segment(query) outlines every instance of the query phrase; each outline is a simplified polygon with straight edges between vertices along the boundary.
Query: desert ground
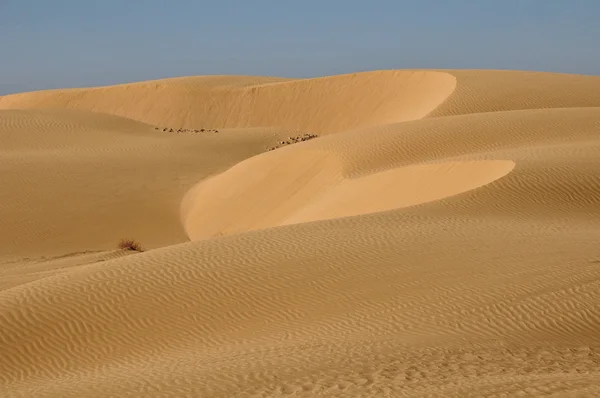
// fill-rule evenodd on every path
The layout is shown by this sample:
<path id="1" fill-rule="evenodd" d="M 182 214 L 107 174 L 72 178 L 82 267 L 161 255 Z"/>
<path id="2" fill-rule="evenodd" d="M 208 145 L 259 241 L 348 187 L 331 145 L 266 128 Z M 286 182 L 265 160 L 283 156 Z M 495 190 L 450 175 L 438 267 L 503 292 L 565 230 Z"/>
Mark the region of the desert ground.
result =
<path id="1" fill-rule="evenodd" d="M 306 79 L 236 76 L 186 77 L 102 87 L 42 91 L 0 96 L 0 397 L 124 397 L 128 396 L 227 397 L 325 396 L 338 397 L 600 396 L 600 77 L 536 72 L 480 70 L 388 70 Z M 118 248 L 120 239 L 135 239 L 144 249 Z"/>

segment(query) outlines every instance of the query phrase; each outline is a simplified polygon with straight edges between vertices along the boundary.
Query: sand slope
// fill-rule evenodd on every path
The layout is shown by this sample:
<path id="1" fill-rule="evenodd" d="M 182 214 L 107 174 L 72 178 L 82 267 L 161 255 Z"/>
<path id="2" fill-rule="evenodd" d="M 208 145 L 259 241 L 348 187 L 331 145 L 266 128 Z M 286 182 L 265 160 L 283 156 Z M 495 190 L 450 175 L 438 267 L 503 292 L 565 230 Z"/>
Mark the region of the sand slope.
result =
<path id="1" fill-rule="evenodd" d="M 123 116 L 155 125 L 186 128 L 203 127 L 263 127 L 270 126 L 296 129 L 323 134 L 390 122 L 419 119 L 431 111 L 451 94 L 456 84 L 456 78 L 448 73 L 421 71 L 381 71 L 375 72 L 300 80 L 267 78 L 229 77 L 216 76 L 170 79 L 102 88 L 57 90 L 11 95 L 0 99 L 0 108 L 68 108 L 89 110 Z"/>
<path id="2" fill-rule="evenodd" d="M 283 130 L 222 130 L 217 133 L 181 134 L 158 131 L 151 126 L 120 117 L 75 110 L 0 110 L 0 170 L 3 188 L 0 192 L 0 235 L 6 244 L 0 245 L 0 256 L 23 256 L 55 255 L 90 250 L 113 249 L 120 238 L 134 237 L 150 248 L 186 241 L 187 237 L 180 221 L 180 201 L 186 191 L 204 177 L 226 169 L 239 161 L 264 151 L 268 145 L 287 135 Z"/>
<path id="3" fill-rule="evenodd" d="M 7 396 L 490 396 L 596 396 L 600 394 L 600 143 L 600 78 L 527 72 L 475 71 L 387 71 L 307 80 L 231 77 L 184 78 L 104 88 L 30 93 L 0 98 L 0 108 L 29 108 L 0 111 L 0 170 L 3 176 L 0 203 L 0 271 L 0 391 Z M 266 152 L 267 147 L 291 134 L 308 131 L 327 136 Z M 114 241 L 127 234 L 155 249 L 142 253 L 114 250 Z M 219 133 L 186 134 L 157 130 L 147 123 L 193 128 L 219 128 Z"/>

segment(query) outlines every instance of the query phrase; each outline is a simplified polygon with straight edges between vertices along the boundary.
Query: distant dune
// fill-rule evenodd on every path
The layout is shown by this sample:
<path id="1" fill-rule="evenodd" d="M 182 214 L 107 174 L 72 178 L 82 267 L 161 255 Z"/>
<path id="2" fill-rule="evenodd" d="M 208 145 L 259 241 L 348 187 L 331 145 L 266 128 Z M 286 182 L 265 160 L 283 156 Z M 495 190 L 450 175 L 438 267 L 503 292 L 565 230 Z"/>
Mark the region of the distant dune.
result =
<path id="1" fill-rule="evenodd" d="M 95 88 L 44 91 L 0 96 L 0 395 L 29 397 L 132 396 L 523 396 L 528 395 L 600 396 L 600 77 L 513 71 L 454 70 L 400 71 L 368 72 L 311 79 L 228 76 L 187 77 Z M 116 248 L 120 238 L 137 239 L 147 251 L 141 252 Z"/>
<path id="2" fill-rule="evenodd" d="M 456 78 L 446 73 L 419 71 L 411 72 L 385 71 L 311 79 L 298 80 L 254 77 L 218 76 L 178 78 L 102 88 L 59 90 L 20 94 L 0 98 L 0 108 L 64 108 L 81 109 L 118 115 L 156 125 L 174 126 L 182 128 L 200 126 L 227 128 L 254 127 L 278 127 L 325 133 L 338 132 L 353 128 L 364 127 L 385 123 L 418 119 L 428 114 L 451 94 L 456 84 Z"/>

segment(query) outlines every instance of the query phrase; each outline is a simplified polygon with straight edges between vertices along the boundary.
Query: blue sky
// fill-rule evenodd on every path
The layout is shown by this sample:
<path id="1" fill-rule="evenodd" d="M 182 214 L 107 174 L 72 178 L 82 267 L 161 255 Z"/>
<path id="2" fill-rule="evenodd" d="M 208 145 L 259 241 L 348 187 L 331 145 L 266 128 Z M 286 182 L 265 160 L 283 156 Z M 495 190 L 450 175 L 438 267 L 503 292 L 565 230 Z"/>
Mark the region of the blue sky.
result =
<path id="1" fill-rule="evenodd" d="M 170 0 L 0 0 L 0 95 L 14 92 L 50 88 L 101 85 L 168 77 L 207 74 L 230 74 L 308 77 L 377 69 L 410 68 L 474 68 L 536 70 L 600 75 L 600 0 L 588 0 L 329 0 L 280 1 L 272 0 Z"/>

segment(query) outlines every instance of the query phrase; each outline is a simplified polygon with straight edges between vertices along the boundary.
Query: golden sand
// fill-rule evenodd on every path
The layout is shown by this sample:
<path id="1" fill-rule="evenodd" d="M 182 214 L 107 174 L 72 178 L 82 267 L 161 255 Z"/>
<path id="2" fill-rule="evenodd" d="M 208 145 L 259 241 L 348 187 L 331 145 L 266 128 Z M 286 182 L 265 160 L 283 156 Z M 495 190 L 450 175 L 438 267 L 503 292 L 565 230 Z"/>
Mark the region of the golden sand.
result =
<path id="1" fill-rule="evenodd" d="M 257 396 L 536 396 L 599 396 L 600 388 L 600 77 L 527 72 L 462 70 L 458 71 L 380 71 L 302 80 L 238 76 L 190 77 L 95 88 L 44 91 L 0 96 L 0 396 L 45 397 L 118 396 L 187 396 L 220 397 Z M 116 248 L 120 238 L 134 238 L 148 250 L 142 253 Z M 307 134 L 317 138 L 269 150 L 280 142 Z"/>

